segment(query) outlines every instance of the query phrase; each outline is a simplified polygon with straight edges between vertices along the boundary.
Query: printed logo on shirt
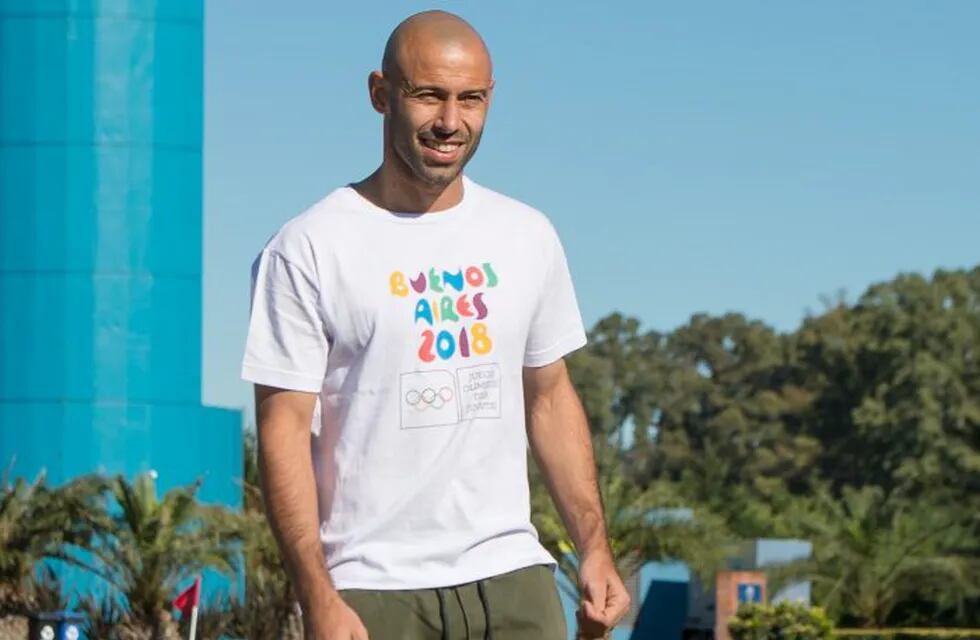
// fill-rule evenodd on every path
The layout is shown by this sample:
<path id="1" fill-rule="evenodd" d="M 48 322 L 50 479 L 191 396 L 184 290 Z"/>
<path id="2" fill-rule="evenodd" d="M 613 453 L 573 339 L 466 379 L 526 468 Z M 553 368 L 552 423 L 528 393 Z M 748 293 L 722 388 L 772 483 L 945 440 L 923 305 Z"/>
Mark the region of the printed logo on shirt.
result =
<path id="1" fill-rule="evenodd" d="M 457 370 L 457 376 L 460 392 L 462 419 L 481 418 L 501 418 L 500 392 L 501 382 L 500 368 L 498 363 L 461 368 Z"/>
<path id="2" fill-rule="evenodd" d="M 416 353 L 418 361 L 425 364 L 481 358 L 492 353 L 494 345 L 486 320 L 489 314 L 486 298 L 487 291 L 498 286 L 499 279 L 491 263 L 484 262 L 453 270 L 431 268 L 419 271 L 413 278 L 400 271 L 391 272 L 389 279 L 389 290 L 392 295 L 414 301 L 410 311 L 413 324 L 420 330 Z M 455 372 L 440 370 L 413 371 L 401 374 L 400 387 L 401 394 L 400 403 L 401 425 L 403 429 L 457 424 L 465 420 L 500 417 L 500 366 L 495 363 L 460 367 Z"/>
<path id="3" fill-rule="evenodd" d="M 417 353 L 418 359 L 425 363 L 450 360 L 455 357 L 474 358 L 490 354 L 493 349 L 493 341 L 485 321 L 489 313 L 485 298 L 486 290 L 498 286 L 498 278 L 490 262 L 474 265 L 452 271 L 430 268 L 426 271 L 419 271 L 415 277 L 407 277 L 402 271 L 394 271 L 389 278 L 389 289 L 392 295 L 404 298 L 416 294 L 412 322 L 421 329 Z"/>
<path id="4" fill-rule="evenodd" d="M 404 429 L 458 424 L 459 420 L 459 410 L 456 389 L 456 379 L 452 372 L 443 370 L 402 373 L 400 383 L 400 404 L 401 426 Z"/>
<path id="5" fill-rule="evenodd" d="M 501 377 L 499 363 L 458 368 L 455 374 L 445 370 L 415 371 L 401 374 L 400 387 L 400 405 L 401 425 L 402 429 L 454 425 L 463 420 L 501 417 Z"/>

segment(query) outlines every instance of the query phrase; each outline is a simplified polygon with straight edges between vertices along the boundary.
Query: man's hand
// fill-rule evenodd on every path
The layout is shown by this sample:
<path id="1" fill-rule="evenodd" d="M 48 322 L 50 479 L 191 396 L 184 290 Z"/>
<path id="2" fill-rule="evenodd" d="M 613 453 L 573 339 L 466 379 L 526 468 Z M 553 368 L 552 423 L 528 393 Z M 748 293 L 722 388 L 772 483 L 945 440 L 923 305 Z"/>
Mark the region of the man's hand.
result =
<path id="1" fill-rule="evenodd" d="M 303 615 L 305 640 L 369 640 L 369 635 L 361 620 L 351 607 L 344 602 L 338 594 L 326 604 Z"/>
<path id="2" fill-rule="evenodd" d="M 524 367 L 523 374 L 526 408 L 526 418 L 529 441 L 550 493 L 576 547 L 580 551 L 579 584 L 582 601 L 577 615 L 579 640 L 602 638 L 623 618 L 629 607 L 630 598 L 617 572 L 608 546 L 590 433 L 585 414 L 563 360 L 540 367 Z"/>
<path id="3" fill-rule="evenodd" d="M 255 389 L 258 435 L 258 459 L 267 516 L 295 592 L 302 608 L 306 640 L 368 640 L 367 632 L 358 616 L 343 600 L 334 587 L 326 570 L 319 533 L 320 527 L 311 453 L 311 422 L 317 395 L 311 392 L 294 391 L 256 384 Z"/>
<path id="4" fill-rule="evenodd" d="M 610 555 L 606 552 L 599 552 L 584 557 L 580 565 L 579 576 L 579 587 L 581 595 L 580 607 L 576 615 L 578 625 L 577 640 L 587 640 L 605 638 L 615 625 L 625 616 L 630 606 L 630 597 Z"/>

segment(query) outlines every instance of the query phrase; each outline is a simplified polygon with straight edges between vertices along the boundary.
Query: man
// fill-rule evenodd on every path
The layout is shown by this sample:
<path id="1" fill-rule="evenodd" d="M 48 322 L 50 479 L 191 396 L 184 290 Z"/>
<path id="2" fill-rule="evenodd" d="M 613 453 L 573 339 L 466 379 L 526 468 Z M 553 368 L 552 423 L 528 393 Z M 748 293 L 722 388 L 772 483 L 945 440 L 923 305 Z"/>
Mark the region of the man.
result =
<path id="1" fill-rule="evenodd" d="M 614 566 L 605 533 L 588 427 L 562 358 L 587 341 L 564 254 L 553 226 L 542 213 L 471 182 L 461 172 L 479 144 L 494 85 L 489 54 L 477 31 L 455 15 L 434 11 L 414 15 L 398 26 L 387 43 L 381 71 L 369 74 L 370 103 L 384 118 L 384 155 L 380 167 L 363 181 L 341 188 L 286 224 L 268 243 L 253 264 L 251 318 L 241 375 L 255 383 L 260 462 L 268 516 L 303 611 L 307 638 L 319 640 L 430 638 L 563 639 L 565 627 L 553 573 L 554 560 L 541 546 L 530 522 L 526 451 L 529 443 L 581 557 L 579 637 L 603 637 L 626 612 L 630 600 Z"/>

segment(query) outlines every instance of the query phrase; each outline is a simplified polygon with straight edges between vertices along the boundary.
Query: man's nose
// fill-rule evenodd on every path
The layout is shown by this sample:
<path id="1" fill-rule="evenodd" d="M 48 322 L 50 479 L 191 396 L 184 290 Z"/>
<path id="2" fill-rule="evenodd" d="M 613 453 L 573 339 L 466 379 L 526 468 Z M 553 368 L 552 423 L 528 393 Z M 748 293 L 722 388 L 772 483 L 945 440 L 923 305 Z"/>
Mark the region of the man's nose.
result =
<path id="1" fill-rule="evenodd" d="M 455 98 L 449 98 L 443 102 L 439 115 L 435 123 L 436 127 L 442 132 L 447 133 L 453 133 L 460 128 L 460 110 L 459 105 Z"/>

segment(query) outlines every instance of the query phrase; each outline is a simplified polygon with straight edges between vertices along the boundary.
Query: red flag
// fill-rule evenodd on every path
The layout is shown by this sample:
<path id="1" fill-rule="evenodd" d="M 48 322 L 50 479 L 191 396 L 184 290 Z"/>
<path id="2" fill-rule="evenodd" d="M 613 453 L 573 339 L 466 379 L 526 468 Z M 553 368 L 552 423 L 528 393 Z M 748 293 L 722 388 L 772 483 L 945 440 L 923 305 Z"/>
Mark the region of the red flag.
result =
<path id="1" fill-rule="evenodd" d="M 199 605 L 200 597 L 200 592 L 201 578 L 199 574 L 195 577 L 195 582 L 178 596 L 172 603 L 172 606 L 180 610 L 183 616 L 187 616 L 191 614 L 191 610 Z"/>

